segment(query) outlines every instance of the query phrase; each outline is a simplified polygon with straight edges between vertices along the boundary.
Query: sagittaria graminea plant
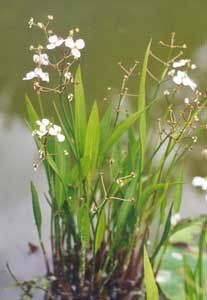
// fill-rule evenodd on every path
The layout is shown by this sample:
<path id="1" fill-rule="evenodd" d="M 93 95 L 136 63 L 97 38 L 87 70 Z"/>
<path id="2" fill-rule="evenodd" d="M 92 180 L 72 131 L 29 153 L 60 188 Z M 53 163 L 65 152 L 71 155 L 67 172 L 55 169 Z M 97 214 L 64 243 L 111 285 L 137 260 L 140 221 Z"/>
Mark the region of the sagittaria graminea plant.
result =
<path id="1" fill-rule="evenodd" d="M 27 73 L 23 80 L 33 80 L 33 86 L 38 95 L 39 111 L 35 110 L 30 100 L 26 98 L 29 122 L 39 153 L 39 160 L 33 164 L 37 172 L 40 165 L 44 166 L 48 182 L 48 191 L 46 198 L 51 211 L 51 237 L 52 262 L 50 266 L 42 239 L 42 222 L 41 205 L 36 187 L 33 182 L 31 185 L 34 216 L 45 261 L 49 284 L 46 294 L 46 299 L 133 299 L 131 298 L 154 300 L 159 299 L 159 291 L 155 281 L 164 253 L 173 234 L 190 222 L 181 219 L 179 215 L 182 193 L 185 157 L 198 139 L 197 133 L 204 127 L 199 122 L 199 115 L 206 105 L 206 97 L 198 89 L 197 85 L 189 75 L 196 66 L 188 59 L 182 58 L 185 45 L 176 45 L 174 33 L 169 44 L 160 41 L 161 46 L 165 47 L 168 53 L 167 60 L 162 60 L 151 51 L 151 40 L 148 44 L 139 76 L 137 70 L 139 66 L 137 61 L 129 70 L 120 64 L 124 76 L 117 102 L 107 101 L 107 108 L 100 114 L 97 101 L 93 105 L 91 111 L 87 111 L 83 82 L 79 62 L 85 43 L 81 38 L 76 39 L 79 29 L 71 30 L 66 38 L 57 35 L 49 28 L 53 17 L 49 15 L 47 24 L 36 22 L 32 18 L 29 23 L 30 27 L 36 27 L 44 32 L 46 39 L 45 46 L 29 47 L 33 52 L 34 70 Z M 57 94 L 53 102 L 55 123 L 48 118 L 44 103 L 44 93 L 50 93 L 51 100 Z M 128 82 L 133 75 L 137 75 L 138 89 L 137 95 L 129 94 L 127 87 Z M 155 76 L 149 69 L 149 59 L 154 59 L 161 64 L 161 75 Z M 159 99 L 165 108 L 164 114 L 158 118 L 157 124 L 151 123 L 156 107 L 160 105 Z M 175 100 L 176 96 L 181 97 L 179 92 L 186 89 L 191 90 L 191 98 L 186 98 L 177 106 Z M 146 92 L 146 81 L 148 77 L 155 81 L 153 96 Z M 134 113 L 129 113 L 130 97 L 137 98 Z M 53 75 L 58 80 L 51 86 Z M 168 90 L 160 92 L 167 84 Z"/>

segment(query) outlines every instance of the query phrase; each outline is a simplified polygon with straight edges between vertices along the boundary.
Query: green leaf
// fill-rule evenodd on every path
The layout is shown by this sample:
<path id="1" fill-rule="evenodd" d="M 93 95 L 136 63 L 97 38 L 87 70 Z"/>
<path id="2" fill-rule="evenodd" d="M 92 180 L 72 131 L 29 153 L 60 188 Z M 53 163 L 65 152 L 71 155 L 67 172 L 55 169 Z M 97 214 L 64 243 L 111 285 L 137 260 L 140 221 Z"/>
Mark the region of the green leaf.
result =
<path id="1" fill-rule="evenodd" d="M 205 263 L 204 262 L 204 258 L 206 246 L 207 244 L 206 245 L 207 225 L 207 216 L 203 223 L 201 229 L 199 241 L 199 252 L 196 269 L 196 273 L 198 280 L 199 291 L 200 291 L 198 299 L 200 300 L 204 300 L 204 294 L 206 290 L 205 283 L 206 281 L 204 277 L 204 267 Z"/>
<path id="2" fill-rule="evenodd" d="M 55 176 L 55 187 L 56 199 L 57 205 L 59 209 L 61 208 L 66 198 L 65 195 L 64 190 L 64 186 L 63 179 L 65 182 L 67 178 L 68 168 L 66 167 L 69 167 L 69 161 L 68 163 L 67 158 L 64 154 L 64 150 L 66 147 L 65 142 L 61 143 L 56 140 L 55 141 L 55 153 L 59 153 L 60 154 L 55 156 L 55 161 L 59 174 L 59 176 Z M 60 175 L 62 179 L 59 178 Z"/>
<path id="3" fill-rule="evenodd" d="M 146 95 L 145 91 L 146 85 L 147 69 L 149 56 L 150 55 L 151 39 L 146 50 L 143 64 L 142 69 L 140 83 L 139 89 L 138 104 L 138 112 L 139 112 L 143 111 L 146 106 Z M 139 139 L 141 147 L 141 170 L 143 169 L 144 163 L 145 144 L 146 136 L 146 112 L 144 112 L 140 117 L 139 122 L 138 120 L 139 136 L 140 137 Z"/>
<path id="4" fill-rule="evenodd" d="M 140 117 L 143 112 L 144 111 L 140 111 L 140 112 L 133 113 L 133 114 L 119 124 L 112 133 L 111 135 L 106 141 L 100 154 L 99 164 L 101 165 L 103 162 L 107 153 L 114 143 L 117 142 L 124 132 L 133 125 L 136 120 Z"/>
<path id="5" fill-rule="evenodd" d="M 185 166 L 181 165 L 177 179 L 178 183 L 179 182 L 176 186 L 175 184 L 174 191 L 174 212 L 177 213 L 180 211 L 180 207 L 182 198 L 183 184 L 184 171 L 184 167 Z"/>
<path id="6" fill-rule="evenodd" d="M 36 122 L 39 118 L 37 113 L 32 104 L 28 96 L 26 94 L 25 99 L 26 107 L 28 115 L 29 123 L 30 125 L 32 130 L 34 130 L 36 127 Z"/>
<path id="7" fill-rule="evenodd" d="M 86 114 L 85 101 L 85 97 L 82 80 L 81 71 L 80 67 L 78 67 L 76 74 L 75 81 L 75 83 L 76 81 L 74 93 L 75 91 L 75 137 L 77 145 L 79 156 L 83 155 L 85 141 L 86 125 Z"/>
<path id="8" fill-rule="evenodd" d="M 32 181 L 31 183 L 31 187 L 32 199 L 33 211 L 34 217 L 38 232 L 40 238 L 41 240 L 41 226 L 42 222 L 41 211 L 40 207 L 38 194 L 36 190 L 35 186 Z"/>
<path id="9" fill-rule="evenodd" d="M 48 162 L 50 166 L 59 178 L 63 183 L 67 184 L 66 179 L 68 178 L 64 178 L 61 173 L 56 163 L 51 156 L 48 155 L 47 158 L 47 162 Z"/>
<path id="10" fill-rule="evenodd" d="M 153 254 L 153 260 L 154 258 L 157 254 L 160 249 L 165 243 L 168 240 L 171 227 L 171 223 L 172 209 L 173 207 L 172 204 L 168 214 L 167 219 L 165 224 L 163 233 L 159 243 Z"/>
<path id="11" fill-rule="evenodd" d="M 81 238 L 82 244 L 83 242 L 84 247 L 89 244 L 90 238 L 90 220 L 88 210 L 88 206 L 85 204 L 84 204 L 79 208 L 78 215 L 78 226 Z"/>
<path id="12" fill-rule="evenodd" d="M 195 300 L 197 299 L 196 294 L 196 283 L 193 272 L 189 264 L 186 256 L 184 256 L 184 282 L 185 292 L 186 300 Z"/>
<path id="13" fill-rule="evenodd" d="M 103 208 L 99 216 L 98 221 L 96 232 L 95 243 L 95 252 L 96 254 L 99 249 L 104 238 L 106 224 L 105 217 L 105 212 Z"/>
<path id="14" fill-rule="evenodd" d="M 100 145 L 101 147 L 104 143 L 109 132 L 110 127 L 111 123 L 112 115 L 113 110 L 112 105 L 109 105 L 109 106 L 104 115 L 101 121 L 100 128 Z"/>
<path id="15" fill-rule="evenodd" d="M 155 280 L 153 272 L 148 256 L 145 246 L 144 249 L 144 279 L 146 290 L 146 299 L 149 300 L 159 300 L 159 295 L 157 286 Z"/>
<path id="16" fill-rule="evenodd" d="M 87 161 L 88 170 L 87 171 L 86 176 L 89 175 L 90 177 L 96 165 L 99 149 L 100 128 L 99 120 L 99 116 L 97 104 L 95 101 L 89 119 L 86 134 L 85 144 L 84 157 L 84 161 Z"/>

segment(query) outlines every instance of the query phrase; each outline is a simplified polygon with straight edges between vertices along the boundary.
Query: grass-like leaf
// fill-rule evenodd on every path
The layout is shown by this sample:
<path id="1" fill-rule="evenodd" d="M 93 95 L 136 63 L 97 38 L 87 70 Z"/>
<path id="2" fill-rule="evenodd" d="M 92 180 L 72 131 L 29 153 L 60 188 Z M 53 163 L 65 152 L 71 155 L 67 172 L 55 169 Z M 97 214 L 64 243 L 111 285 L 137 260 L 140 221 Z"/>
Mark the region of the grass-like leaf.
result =
<path id="1" fill-rule="evenodd" d="M 150 55 L 151 39 L 146 50 L 143 64 L 142 69 L 140 83 L 139 89 L 138 104 L 138 112 L 139 112 L 143 111 L 146 105 L 146 91 L 145 93 L 146 84 L 147 70 L 149 55 Z M 143 169 L 144 163 L 145 144 L 146 136 L 146 110 L 140 117 L 138 121 L 139 133 L 139 139 L 141 146 L 141 170 Z"/>
<path id="2" fill-rule="evenodd" d="M 36 122 L 39 118 L 39 117 L 31 102 L 31 101 L 27 95 L 26 94 L 25 99 L 26 106 L 28 117 L 29 123 L 32 130 L 34 130 L 36 126 Z"/>
<path id="3" fill-rule="evenodd" d="M 100 214 L 98 219 L 97 230 L 96 228 L 95 244 L 95 252 L 96 254 L 99 249 L 103 240 L 105 231 L 106 224 L 105 217 L 105 213 L 104 209 L 103 209 Z"/>
<path id="4" fill-rule="evenodd" d="M 102 152 L 101 150 L 100 155 L 99 163 L 101 166 L 109 150 L 113 145 L 114 143 L 118 141 L 125 131 L 128 130 L 141 115 L 144 112 L 142 111 L 141 111 L 139 112 L 134 113 L 127 118 L 118 125 L 112 133 L 110 137 L 106 140 L 105 145 L 103 145 Z"/>
<path id="5" fill-rule="evenodd" d="M 84 247 L 89 243 L 90 237 L 90 220 L 87 205 L 85 204 L 79 208 L 78 215 L 78 225 L 81 238 L 82 244 L 83 242 Z"/>
<path id="6" fill-rule="evenodd" d="M 35 221 L 40 239 L 41 241 L 41 228 L 42 222 L 41 211 L 40 207 L 38 194 L 34 184 L 33 183 L 32 181 L 31 184 L 31 188 L 32 198 L 33 212 Z"/>
<path id="7" fill-rule="evenodd" d="M 174 212 L 177 213 L 180 211 L 180 206 L 182 198 L 183 184 L 184 171 L 184 167 L 185 166 L 181 165 L 177 179 L 178 182 L 181 182 L 176 185 L 175 184 L 174 191 Z"/>
<path id="8" fill-rule="evenodd" d="M 75 87 L 75 135 L 79 156 L 83 155 L 85 141 L 86 125 L 86 116 L 85 97 L 84 90 L 82 80 L 81 70 L 79 66 L 76 73 L 75 82 L 76 82 Z"/>
<path id="9" fill-rule="evenodd" d="M 149 300 L 159 300 L 159 295 L 157 286 L 155 280 L 153 272 L 147 252 L 145 246 L 144 248 L 144 279 L 146 290 L 146 299 Z"/>
<path id="10" fill-rule="evenodd" d="M 99 141 L 100 131 L 99 116 L 97 104 L 95 101 L 89 119 L 86 134 L 85 144 L 84 155 L 84 160 L 88 162 L 87 164 L 88 168 L 86 176 L 90 177 L 96 165 L 98 153 L 99 151 Z"/>

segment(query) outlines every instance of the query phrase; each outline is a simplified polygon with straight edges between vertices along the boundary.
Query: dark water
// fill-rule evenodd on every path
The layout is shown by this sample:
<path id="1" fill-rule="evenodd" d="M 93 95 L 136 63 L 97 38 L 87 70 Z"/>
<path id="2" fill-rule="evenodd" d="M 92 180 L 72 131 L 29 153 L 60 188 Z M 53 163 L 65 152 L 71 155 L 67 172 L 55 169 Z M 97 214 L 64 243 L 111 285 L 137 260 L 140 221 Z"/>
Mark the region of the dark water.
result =
<path id="1" fill-rule="evenodd" d="M 0 30 L 1 34 L 0 55 L 0 135 L 1 139 L 0 152 L 0 226 L 1 230 L 0 253 L 0 286 L 4 286 L 11 282 L 5 268 L 6 261 L 10 262 L 20 279 L 30 278 L 43 272 L 41 255 L 28 255 L 27 243 L 30 241 L 36 243 L 36 235 L 32 216 L 29 189 L 29 184 L 31 177 L 36 181 L 39 190 L 44 191 L 46 184 L 41 170 L 34 174 L 32 164 L 36 156 L 35 148 L 24 121 L 25 116 L 24 97 L 25 93 L 33 96 L 30 82 L 22 82 L 22 77 L 32 66 L 31 54 L 28 50 L 29 45 L 38 43 L 39 35 L 34 31 L 29 29 L 27 23 L 31 16 L 41 21 L 47 18 L 48 13 L 54 15 L 54 26 L 59 34 L 65 36 L 70 28 L 79 27 L 81 31 L 81 35 L 86 42 L 86 47 L 81 60 L 88 102 L 94 99 L 101 101 L 105 95 L 107 86 L 111 86 L 115 91 L 119 88 L 121 80 L 120 71 L 116 63 L 120 61 L 128 65 L 136 59 L 142 59 L 144 51 L 149 40 L 152 36 L 155 50 L 159 50 L 157 44 L 159 40 L 168 40 L 171 32 L 176 31 L 177 40 L 188 45 L 187 55 L 193 58 L 198 67 L 196 79 L 203 85 L 207 84 L 207 20 L 206 16 L 207 6 L 207 0 L 176 0 L 172 1 L 162 0 L 106 0 L 102 1 L 96 0 L 59 0 L 42 1 L 20 0 L 0 0 Z M 207 206 L 202 197 L 194 197 L 190 187 L 185 193 L 183 215 L 197 214 L 205 211 Z M 0 300 L 17 299 L 16 293 L 0 291 Z M 193 162 L 197 163 L 200 159 L 195 155 Z"/>

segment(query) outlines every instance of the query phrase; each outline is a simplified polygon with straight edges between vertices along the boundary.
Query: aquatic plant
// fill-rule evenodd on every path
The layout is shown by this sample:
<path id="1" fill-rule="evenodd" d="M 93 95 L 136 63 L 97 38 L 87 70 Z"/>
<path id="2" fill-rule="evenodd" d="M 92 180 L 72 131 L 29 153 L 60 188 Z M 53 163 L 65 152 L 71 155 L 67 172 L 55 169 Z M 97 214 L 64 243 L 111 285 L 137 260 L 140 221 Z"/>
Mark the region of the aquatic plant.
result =
<path id="1" fill-rule="evenodd" d="M 116 101 L 104 100 L 104 112 L 100 114 L 99 103 L 94 102 L 90 110 L 86 104 L 83 80 L 79 60 L 86 44 L 79 36 L 79 29 L 70 30 L 68 36 L 64 38 L 58 35 L 50 28 L 53 17 L 48 15 L 48 21 L 44 23 L 36 22 L 32 17 L 29 23 L 30 28 L 39 28 L 46 37 L 45 46 L 29 46 L 33 54 L 34 70 L 27 73 L 22 80 L 33 80 L 33 87 L 37 94 L 39 110 L 35 109 L 28 97 L 26 97 L 29 124 L 39 152 L 39 159 L 34 164 L 34 168 L 37 173 L 40 166 L 44 166 L 48 182 L 48 192 L 45 196 L 51 211 L 51 237 L 52 262 L 50 266 L 42 238 L 42 220 L 41 205 L 35 184 L 31 183 L 33 211 L 41 247 L 44 255 L 48 284 L 45 299 L 141 299 L 156 300 L 162 292 L 162 277 L 160 271 L 166 251 L 170 248 L 173 235 L 196 222 L 201 222 L 200 244 L 197 265 L 193 271 L 186 258 L 184 262 L 186 299 L 204 299 L 205 284 L 202 265 L 204 257 L 206 229 L 206 216 L 194 220 L 182 219 L 179 213 L 182 199 L 182 192 L 184 181 L 184 168 L 188 154 L 197 141 L 199 134 L 206 126 L 200 118 L 200 114 L 206 107 L 206 94 L 199 91 L 198 86 L 191 78 L 191 73 L 196 67 L 190 60 L 182 57 L 186 46 L 175 43 L 175 34 L 170 38 L 170 43 L 160 42 L 161 47 L 165 47 L 167 59 L 163 60 L 151 51 L 151 40 L 147 47 L 141 69 L 137 70 L 140 65 L 137 61 L 128 69 L 120 63 L 119 65 L 124 74 L 120 92 Z M 136 94 L 130 94 L 127 86 L 130 79 L 136 75 L 139 88 Z M 155 76 L 148 65 L 151 58 L 160 64 L 161 73 Z M 49 93 L 54 110 L 54 114 L 49 113 L 44 104 L 44 93 Z M 155 82 L 150 94 L 146 92 L 148 77 Z M 162 106 L 164 113 L 153 122 L 153 116 L 158 114 L 157 107 Z M 190 97 L 183 97 L 182 91 L 190 90 Z M 184 99 L 177 105 L 176 97 Z M 136 99 L 136 105 L 131 105 L 131 99 Z M 191 291 L 200 298 L 191 297 Z M 173 257 L 180 258 L 179 253 L 175 253 Z M 168 280 L 166 273 L 164 283 Z"/>

